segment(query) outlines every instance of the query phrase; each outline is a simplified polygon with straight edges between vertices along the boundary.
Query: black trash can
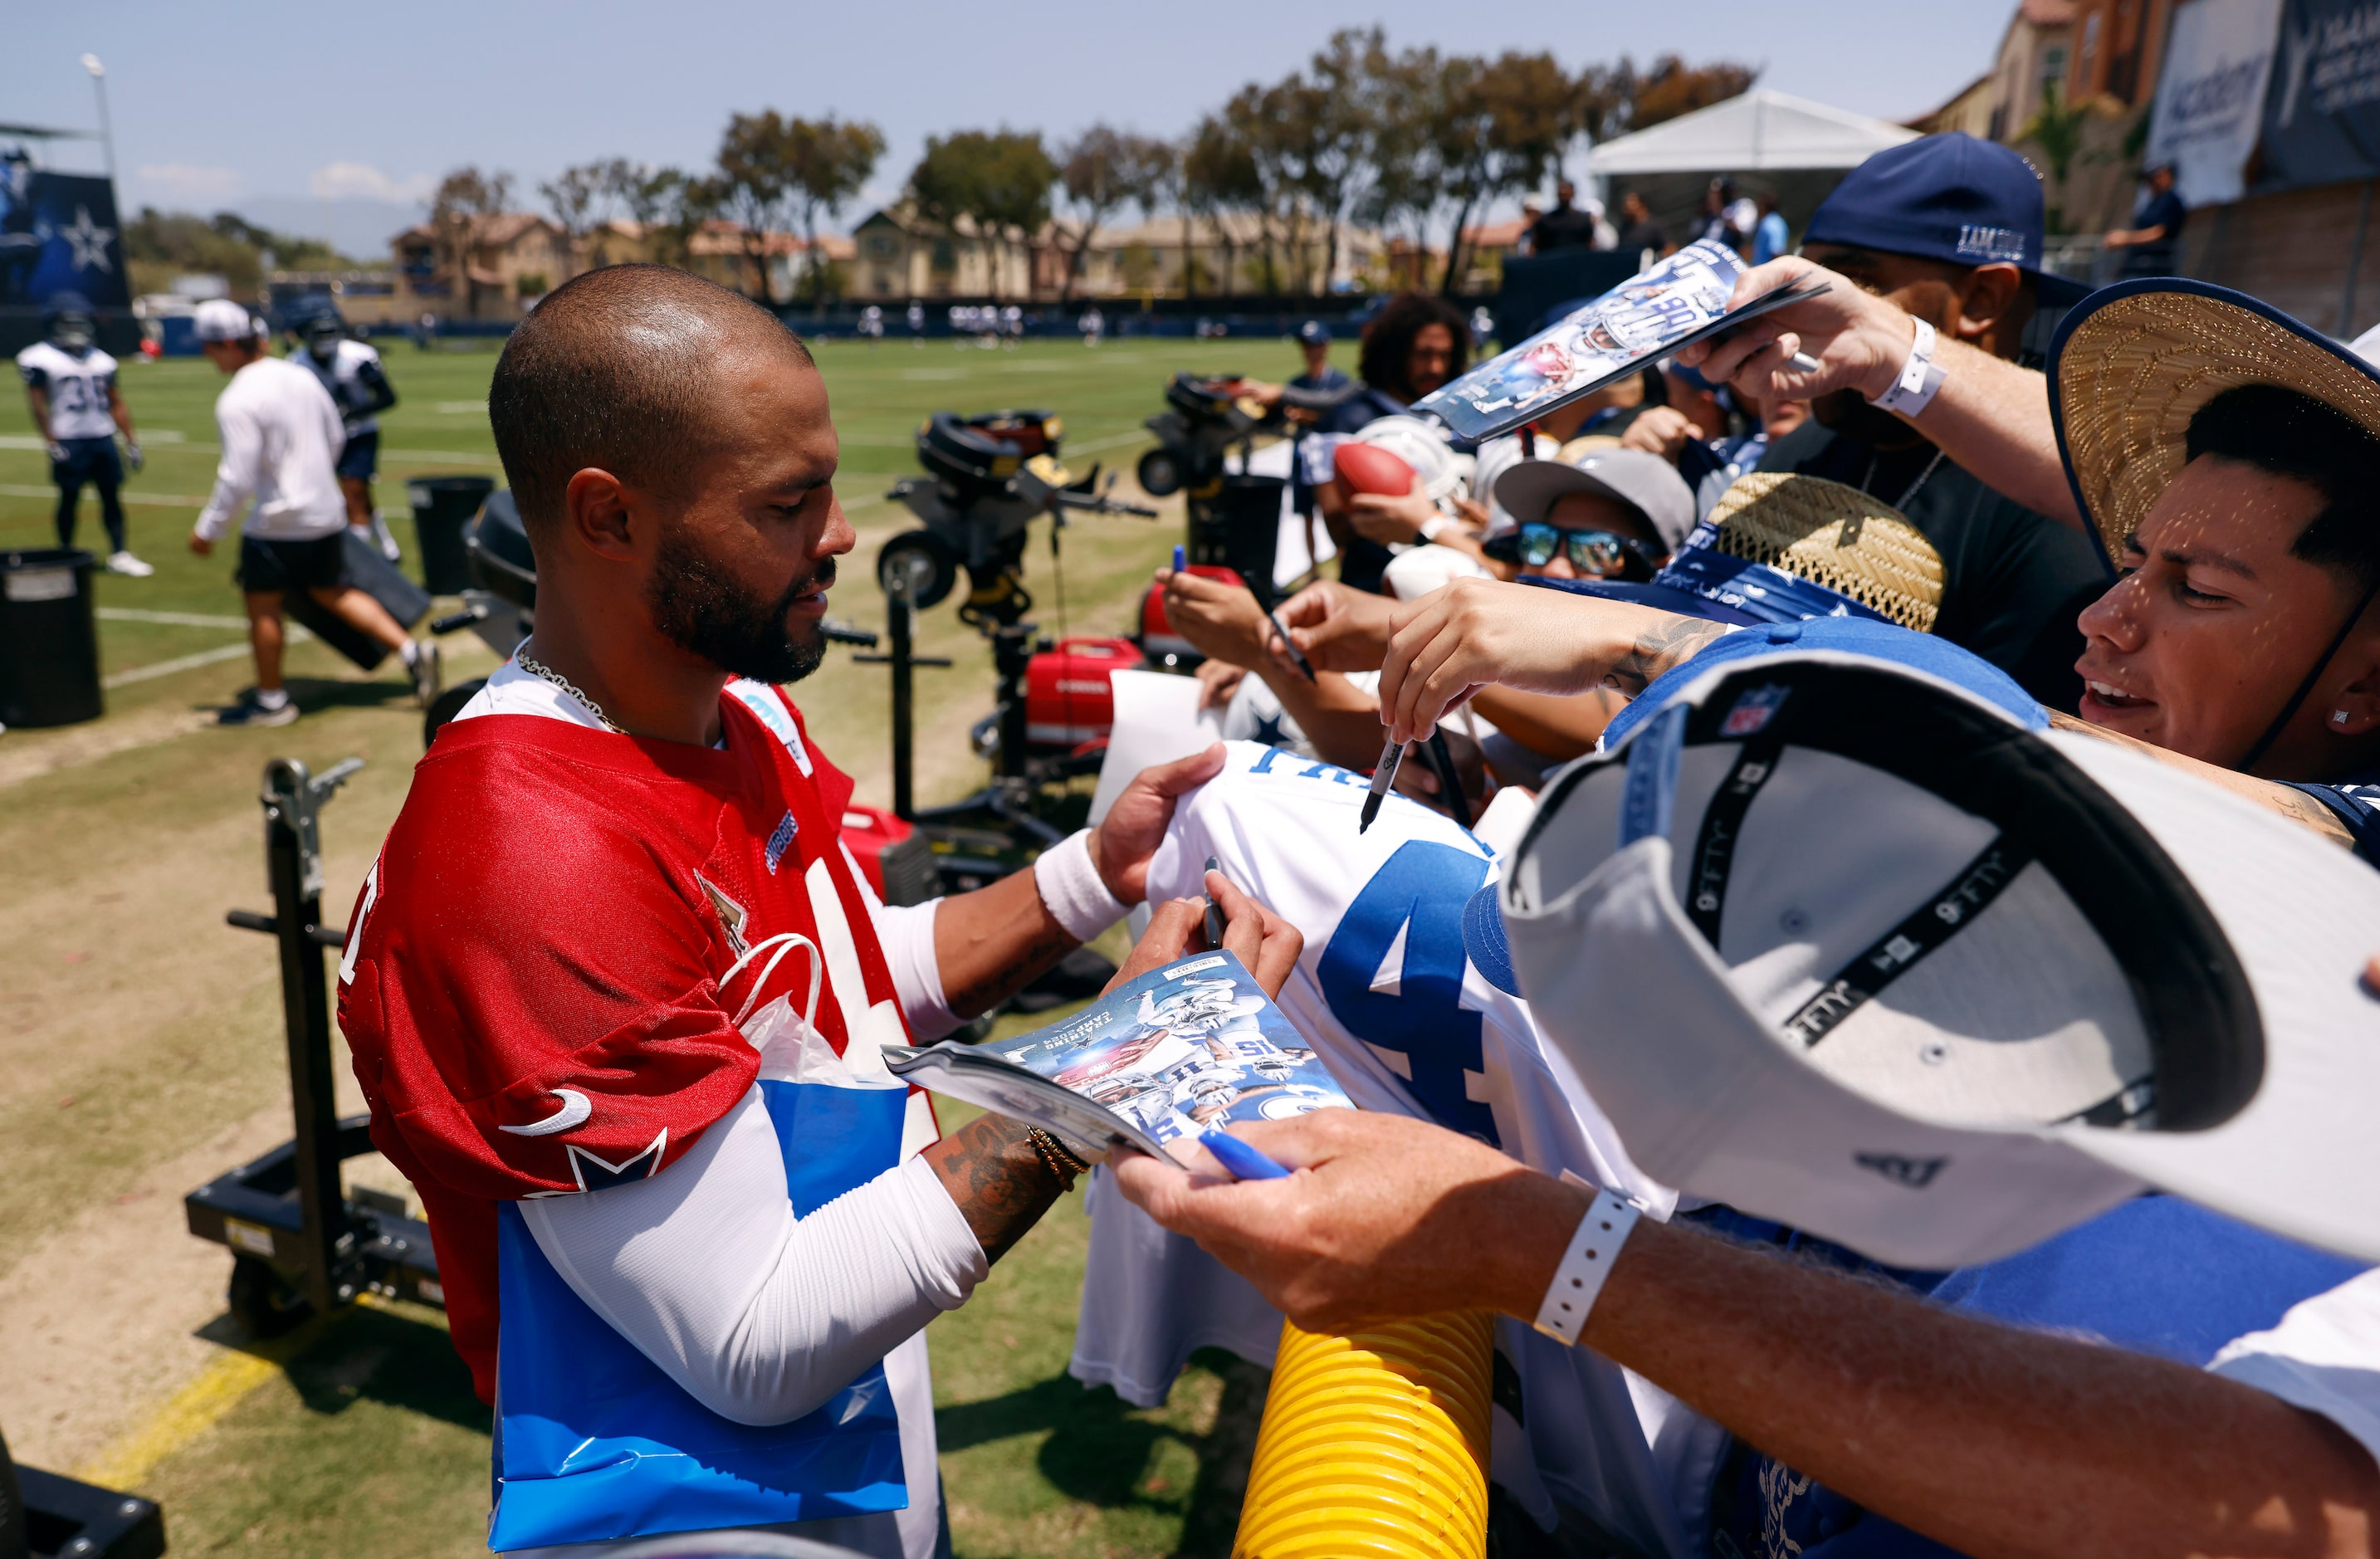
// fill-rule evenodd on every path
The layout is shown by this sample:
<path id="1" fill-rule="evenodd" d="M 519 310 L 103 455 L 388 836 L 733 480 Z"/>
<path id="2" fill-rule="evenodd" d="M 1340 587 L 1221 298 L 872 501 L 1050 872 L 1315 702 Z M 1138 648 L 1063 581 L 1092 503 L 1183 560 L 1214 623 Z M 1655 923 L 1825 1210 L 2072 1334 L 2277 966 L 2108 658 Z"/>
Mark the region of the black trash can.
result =
<path id="1" fill-rule="evenodd" d="M 425 587 L 434 595 L 457 594 L 473 584 L 462 531 L 495 487 L 493 480 L 479 476 L 443 476 L 411 479 L 406 485 L 416 524 Z"/>
<path id="2" fill-rule="evenodd" d="M 56 726 L 98 719 L 103 712 L 92 582 L 95 555 L 80 549 L 45 548 L 0 553 L 0 724 L 12 727 Z"/>

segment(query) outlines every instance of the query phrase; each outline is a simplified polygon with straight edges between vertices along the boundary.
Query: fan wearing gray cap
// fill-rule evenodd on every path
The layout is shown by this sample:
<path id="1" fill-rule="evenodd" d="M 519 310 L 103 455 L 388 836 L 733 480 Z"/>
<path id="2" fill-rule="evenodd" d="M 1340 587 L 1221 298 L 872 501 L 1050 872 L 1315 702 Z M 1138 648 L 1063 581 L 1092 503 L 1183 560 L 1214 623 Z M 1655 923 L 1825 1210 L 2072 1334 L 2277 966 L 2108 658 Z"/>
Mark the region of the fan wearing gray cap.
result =
<path id="1" fill-rule="evenodd" d="M 1528 458 L 1513 465 L 1497 480 L 1493 496 L 1516 525 L 1483 544 L 1488 556 L 1523 578 L 1648 580 L 1684 540 L 1695 522 L 1694 496 L 1674 467 L 1654 455 L 1628 448 L 1597 448 L 1569 461 Z"/>
<path id="2" fill-rule="evenodd" d="M 1750 628 L 1661 694 L 1615 752 L 1566 773 L 1510 861 L 1492 912 L 1540 1021 L 1647 1172 L 1885 1261 L 1934 1265 L 1930 1299 L 1651 1217 L 1609 1194 L 1534 1176 L 1442 1130 L 1354 1114 L 1247 1129 L 1250 1142 L 1301 1172 L 1283 1181 L 1215 1186 L 1136 1158 L 1112 1166 L 1124 1194 L 1243 1273 L 1302 1325 L 1341 1328 L 1390 1316 L 1488 1305 L 1633 1369 L 1710 1422 L 1663 1419 L 1660 1435 L 1688 1549 L 1750 1553 L 1807 1551 L 1856 1527 L 1863 1554 L 2365 1553 L 2380 1522 L 2380 1295 L 2362 1267 L 2379 1249 L 2380 1000 L 2359 979 L 2380 908 L 2380 877 L 2192 776 L 2044 725 L 2037 708 L 2002 675 L 1938 640 L 1857 619 Z M 1475 962 L 1501 960 L 1466 923 Z"/>

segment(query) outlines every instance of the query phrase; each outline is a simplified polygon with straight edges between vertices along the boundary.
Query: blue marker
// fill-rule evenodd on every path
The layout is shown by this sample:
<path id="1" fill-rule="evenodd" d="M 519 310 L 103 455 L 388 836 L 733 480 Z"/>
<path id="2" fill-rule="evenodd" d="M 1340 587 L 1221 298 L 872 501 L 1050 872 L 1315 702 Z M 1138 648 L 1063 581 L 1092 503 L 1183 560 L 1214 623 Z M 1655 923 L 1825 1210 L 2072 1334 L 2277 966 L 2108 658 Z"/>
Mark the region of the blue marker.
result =
<path id="1" fill-rule="evenodd" d="M 1186 562 L 1184 547 L 1178 542 L 1172 548 L 1172 570 L 1179 573 L 1184 569 Z"/>
<path id="2" fill-rule="evenodd" d="M 1220 1129 L 1210 1128 L 1202 1133 L 1199 1140 L 1235 1178 L 1243 1180 L 1289 1178 L 1290 1171 L 1245 1142 Z"/>

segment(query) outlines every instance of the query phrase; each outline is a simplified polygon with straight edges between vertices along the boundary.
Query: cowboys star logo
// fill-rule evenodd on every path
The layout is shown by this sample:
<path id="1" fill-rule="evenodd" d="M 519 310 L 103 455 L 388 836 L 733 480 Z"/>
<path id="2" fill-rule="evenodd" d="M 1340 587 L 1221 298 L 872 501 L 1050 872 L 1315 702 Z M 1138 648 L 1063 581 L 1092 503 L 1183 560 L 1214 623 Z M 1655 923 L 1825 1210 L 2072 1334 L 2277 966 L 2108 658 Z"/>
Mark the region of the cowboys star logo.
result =
<path id="1" fill-rule="evenodd" d="M 94 225 L 86 206 L 77 205 L 75 223 L 56 232 L 70 245 L 72 267 L 78 271 L 112 272 L 113 268 L 106 250 L 116 236 L 114 229 Z"/>

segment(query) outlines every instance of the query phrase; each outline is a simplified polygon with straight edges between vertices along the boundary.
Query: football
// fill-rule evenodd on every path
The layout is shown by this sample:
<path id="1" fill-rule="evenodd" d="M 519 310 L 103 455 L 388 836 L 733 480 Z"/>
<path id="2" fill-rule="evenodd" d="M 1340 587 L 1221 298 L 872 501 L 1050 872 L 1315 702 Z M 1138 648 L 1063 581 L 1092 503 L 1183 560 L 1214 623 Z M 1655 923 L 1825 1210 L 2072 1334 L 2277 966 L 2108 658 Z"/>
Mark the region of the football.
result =
<path id="1" fill-rule="evenodd" d="M 1396 454 L 1376 445 L 1350 441 L 1340 444 L 1332 453 L 1336 478 L 1352 493 L 1402 496 L 1411 492 L 1415 474 L 1412 467 Z"/>

